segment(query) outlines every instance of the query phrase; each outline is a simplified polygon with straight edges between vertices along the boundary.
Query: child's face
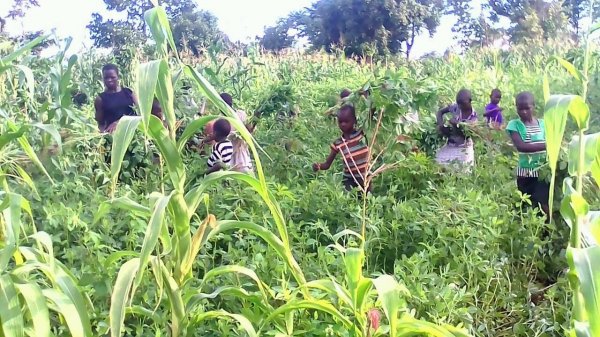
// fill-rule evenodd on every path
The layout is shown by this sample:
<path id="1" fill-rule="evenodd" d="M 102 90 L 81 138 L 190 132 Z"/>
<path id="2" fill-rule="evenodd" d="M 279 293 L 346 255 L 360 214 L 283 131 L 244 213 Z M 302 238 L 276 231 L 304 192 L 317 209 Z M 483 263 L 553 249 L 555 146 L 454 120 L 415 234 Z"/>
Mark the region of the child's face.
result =
<path id="1" fill-rule="evenodd" d="M 457 100 L 457 104 L 461 110 L 462 111 L 470 111 L 472 108 L 472 99 L 470 95 L 463 95 L 465 96 L 458 97 Z"/>
<path id="2" fill-rule="evenodd" d="M 522 98 L 522 99 L 518 99 L 516 102 L 516 106 L 517 112 L 521 120 L 530 120 L 533 116 L 535 108 L 535 105 L 532 98 Z"/>
<path id="3" fill-rule="evenodd" d="M 119 77 L 117 73 L 114 69 L 110 69 L 103 72 L 103 80 L 105 87 L 109 90 L 115 90 L 118 88 L 119 82 Z"/>
<path id="4" fill-rule="evenodd" d="M 499 104 L 501 100 L 502 97 L 500 92 L 495 91 L 491 94 L 490 98 L 490 102 L 493 104 Z"/>
<path id="5" fill-rule="evenodd" d="M 350 113 L 346 112 L 341 112 L 338 116 L 338 125 L 340 129 L 343 133 L 350 133 L 354 130 L 355 124 L 356 122 L 354 117 Z"/>

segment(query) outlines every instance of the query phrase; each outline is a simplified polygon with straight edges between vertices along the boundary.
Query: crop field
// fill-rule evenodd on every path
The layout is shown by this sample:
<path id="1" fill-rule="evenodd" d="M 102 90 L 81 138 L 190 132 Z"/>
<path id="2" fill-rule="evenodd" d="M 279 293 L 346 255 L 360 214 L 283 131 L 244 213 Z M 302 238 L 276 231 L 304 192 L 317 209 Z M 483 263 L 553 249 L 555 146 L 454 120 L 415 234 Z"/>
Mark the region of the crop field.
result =
<path id="1" fill-rule="evenodd" d="M 114 56 L 88 54 L 42 58 L 31 51 L 41 38 L 23 47 L 0 41 L 0 336 L 518 336 L 566 336 L 575 319 L 582 322 L 577 336 L 598 336 L 598 311 L 577 293 L 600 297 L 590 284 L 598 284 L 598 248 L 580 249 L 577 229 L 597 219 L 592 210 L 600 206 L 596 181 L 600 171 L 595 133 L 590 136 L 579 162 L 577 144 L 567 145 L 580 130 L 600 131 L 595 111 L 599 108 L 599 57 L 591 47 L 561 52 L 540 50 L 536 53 L 491 51 L 434 57 L 409 62 L 395 58 L 369 63 L 333 54 L 264 54 L 252 48 L 243 55 L 227 54 L 214 45 L 200 59 L 174 50 L 159 8 L 147 15 L 156 43 L 151 54 L 135 50 Z M 482 114 L 492 88 L 502 89 L 505 119 L 517 118 L 513 97 L 523 90 L 535 95 L 537 116 L 562 130 L 548 136 L 550 164 L 542 170 L 549 180 L 556 161 L 553 221 L 549 224 L 523 205 L 513 177 L 518 156 L 504 130 L 492 130 L 481 122 L 470 129 L 475 143 L 476 165 L 472 173 L 445 171 L 435 161 L 435 152 L 445 142 L 436 132 L 435 112 L 452 103 L 461 87 L 472 90 L 474 109 Z M 313 173 L 312 164 L 325 160 L 332 142 L 341 135 L 335 117 L 341 90 L 348 89 L 375 158 L 372 163 L 372 194 L 345 191 L 342 185 L 342 161 L 338 158 L 331 170 Z M 225 115 L 250 145 L 256 172 L 254 176 L 226 171 L 204 176 L 207 156 L 194 146 L 206 123 Z M 114 135 L 99 134 L 94 117 L 94 97 L 103 90 L 101 67 L 110 61 L 120 65 L 122 84 L 135 90 L 139 98 L 139 116 L 122 118 Z M 217 94 L 229 91 L 237 108 L 245 110 L 258 125 L 251 136 Z M 153 96 L 162 103 L 167 128 L 149 113 Z M 367 89 L 376 113 L 372 113 L 360 92 Z"/>

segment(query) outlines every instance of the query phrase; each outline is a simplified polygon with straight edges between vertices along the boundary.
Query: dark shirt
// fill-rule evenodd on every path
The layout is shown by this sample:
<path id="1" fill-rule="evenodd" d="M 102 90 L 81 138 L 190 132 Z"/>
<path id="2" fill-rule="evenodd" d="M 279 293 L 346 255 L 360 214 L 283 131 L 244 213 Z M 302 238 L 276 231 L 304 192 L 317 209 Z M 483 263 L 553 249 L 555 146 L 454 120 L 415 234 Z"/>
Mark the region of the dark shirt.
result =
<path id="1" fill-rule="evenodd" d="M 102 101 L 103 117 L 104 119 L 99 127 L 107 127 L 124 116 L 131 116 L 135 115 L 133 93 L 131 89 L 123 87 L 120 92 L 112 93 L 104 92 L 99 94 Z"/>

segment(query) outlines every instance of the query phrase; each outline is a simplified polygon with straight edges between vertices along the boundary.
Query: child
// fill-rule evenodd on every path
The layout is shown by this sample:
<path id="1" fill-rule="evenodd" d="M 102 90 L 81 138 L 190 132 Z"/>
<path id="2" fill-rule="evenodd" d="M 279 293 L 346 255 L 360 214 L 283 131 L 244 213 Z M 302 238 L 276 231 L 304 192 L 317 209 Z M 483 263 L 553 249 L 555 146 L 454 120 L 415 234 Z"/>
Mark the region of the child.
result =
<path id="1" fill-rule="evenodd" d="M 233 145 L 232 170 L 245 173 L 249 173 L 253 171 L 253 166 L 249 151 L 248 145 L 242 137 L 235 131 L 230 135 L 230 139 Z M 248 118 L 246 112 L 239 109 L 235 111 L 238 118 L 245 126 L 250 133 L 253 133 L 256 125 L 247 123 Z M 233 109 L 233 101 L 231 96 L 227 93 L 221 93 L 221 98 Z"/>
<path id="2" fill-rule="evenodd" d="M 535 106 L 534 97 L 530 92 L 522 92 L 516 98 L 516 107 L 519 118 L 510 121 L 506 128 L 516 149 L 519 153 L 519 160 L 517 170 L 517 185 L 520 192 L 530 196 L 534 206 L 539 205 L 543 212 L 547 215 L 549 214 L 549 184 L 539 178 L 539 168 L 544 164 L 546 156 L 546 147 L 544 123 L 543 119 L 537 119 L 534 115 Z"/>
<path id="3" fill-rule="evenodd" d="M 449 165 L 455 163 L 466 165 L 468 167 L 474 166 L 475 160 L 474 155 L 473 142 L 471 138 L 467 137 L 459 127 L 458 123 L 472 123 L 477 121 L 477 114 L 472 107 L 472 98 L 470 90 L 462 89 L 457 93 L 456 100 L 456 104 L 451 105 L 438 111 L 437 116 L 438 131 L 444 136 L 448 138 L 447 144 L 439 150 L 436 156 L 436 161 L 442 165 Z M 448 113 L 451 113 L 450 126 L 446 127 L 444 124 L 444 120 L 443 116 Z"/>
<path id="4" fill-rule="evenodd" d="M 231 142 L 227 138 L 231 131 L 231 124 L 225 119 L 220 119 L 216 120 L 213 126 L 213 133 L 215 142 L 212 148 L 212 152 L 207 162 L 208 168 L 205 174 L 209 174 L 229 167 L 232 160 L 233 146 Z"/>
<path id="5" fill-rule="evenodd" d="M 500 89 L 493 89 L 490 95 L 490 102 L 485 108 L 485 112 L 484 116 L 486 117 L 486 122 L 491 125 L 495 127 L 500 127 L 503 122 L 503 117 L 502 113 L 503 109 L 499 106 L 502 96 Z"/>
<path id="6" fill-rule="evenodd" d="M 333 162 L 338 153 L 341 153 L 344 161 L 344 174 L 343 183 L 346 190 L 349 191 L 359 186 L 364 187 L 367 173 L 368 174 L 370 155 L 370 150 L 365 141 L 365 136 L 363 132 L 356 129 L 356 118 L 354 106 L 349 105 L 345 105 L 340 108 L 337 116 L 339 129 L 342 131 L 342 136 L 331 145 L 331 152 L 324 163 L 317 163 L 313 164 L 313 171 L 328 170 Z M 370 186 L 366 188 L 369 190 Z"/>

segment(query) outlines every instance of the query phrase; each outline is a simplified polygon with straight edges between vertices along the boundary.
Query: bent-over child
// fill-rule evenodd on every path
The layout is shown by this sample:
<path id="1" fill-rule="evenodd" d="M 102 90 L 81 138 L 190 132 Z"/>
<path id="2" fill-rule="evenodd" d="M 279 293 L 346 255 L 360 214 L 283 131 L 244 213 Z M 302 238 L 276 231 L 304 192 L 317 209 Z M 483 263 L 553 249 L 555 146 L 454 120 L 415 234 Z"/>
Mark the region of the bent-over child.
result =
<path id="1" fill-rule="evenodd" d="M 437 151 L 436 160 L 441 165 L 461 164 L 465 165 L 469 168 L 475 165 L 474 147 L 472 139 L 466 136 L 464 132 L 459 128 L 459 123 L 474 123 L 478 119 L 476 111 L 472 107 L 472 96 L 470 91 L 466 89 L 462 89 L 457 94 L 455 103 L 438 111 L 437 116 L 438 131 L 447 138 L 447 144 Z M 450 126 L 445 126 L 443 115 L 451 113 Z"/>
<path id="2" fill-rule="evenodd" d="M 213 125 L 213 133 L 215 142 L 212 147 L 212 152 L 207 162 L 208 169 L 205 174 L 208 174 L 229 168 L 232 160 L 233 148 L 232 142 L 227 139 L 231 131 L 231 125 L 226 119 L 220 118 Z"/>
<path id="3" fill-rule="evenodd" d="M 343 135 L 331 144 L 331 150 L 329 155 L 324 163 L 317 163 L 313 164 L 313 171 L 328 170 L 336 157 L 341 152 L 344 163 L 344 171 L 343 184 L 345 189 L 349 191 L 359 186 L 364 187 L 368 172 L 370 157 L 370 150 L 367 145 L 363 131 L 355 129 L 357 121 L 354 107 L 350 105 L 345 105 L 340 108 L 337 115 L 338 125 Z M 370 186 L 367 186 L 367 190 L 370 190 Z"/>
<path id="4" fill-rule="evenodd" d="M 546 157 L 546 145 L 544 121 L 535 117 L 535 107 L 534 96 L 529 92 L 522 92 L 516 98 L 516 107 L 519 118 L 510 121 L 507 126 L 506 129 L 515 147 L 519 154 L 519 159 L 516 174 L 517 187 L 521 193 L 529 195 L 534 206 L 539 206 L 543 212 L 547 215 L 549 214 L 549 184 L 539 177 L 539 169 L 545 163 Z"/>

